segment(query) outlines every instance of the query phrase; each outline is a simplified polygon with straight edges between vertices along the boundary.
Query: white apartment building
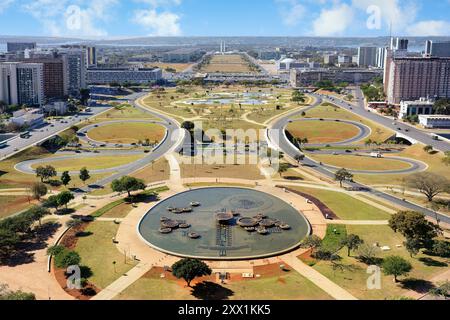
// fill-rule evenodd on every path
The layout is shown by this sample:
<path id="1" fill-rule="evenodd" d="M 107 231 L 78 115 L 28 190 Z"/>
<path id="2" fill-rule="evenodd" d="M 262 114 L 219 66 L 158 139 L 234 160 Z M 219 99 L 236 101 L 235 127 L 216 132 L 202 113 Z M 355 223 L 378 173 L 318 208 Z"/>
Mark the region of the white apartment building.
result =
<path id="1" fill-rule="evenodd" d="M 0 100 L 8 104 L 16 104 L 32 106 L 41 106 L 44 102 L 44 87 L 43 64 L 37 63 L 5 62 L 7 63 L 0 63 Z"/>

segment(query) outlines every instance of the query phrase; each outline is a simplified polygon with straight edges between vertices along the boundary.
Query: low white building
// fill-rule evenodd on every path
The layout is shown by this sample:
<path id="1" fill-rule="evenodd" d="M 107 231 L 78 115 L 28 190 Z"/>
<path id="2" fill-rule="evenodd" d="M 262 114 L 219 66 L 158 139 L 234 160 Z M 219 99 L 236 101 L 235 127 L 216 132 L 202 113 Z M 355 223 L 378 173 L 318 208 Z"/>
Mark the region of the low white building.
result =
<path id="1" fill-rule="evenodd" d="M 424 128 L 431 129 L 441 129 L 450 128 L 450 115 L 420 115 L 419 118 L 419 122 Z"/>
<path id="2" fill-rule="evenodd" d="M 40 109 L 34 109 L 28 110 L 25 109 L 14 112 L 13 117 L 10 119 L 11 123 L 15 124 L 15 125 L 23 127 L 23 126 L 32 127 L 39 125 L 44 123 L 44 114 L 41 113 Z"/>
<path id="3" fill-rule="evenodd" d="M 57 116 L 64 115 L 68 112 L 68 103 L 64 101 L 57 101 L 45 105 L 43 108 L 44 112 L 53 116 Z"/>
<path id="4" fill-rule="evenodd" d="M 399 118 L 401 119 L 405 119 L 406 117 L 413 116 L 418 115 L 416 116 L 423 115 L 432 115 L 433 111 L 434 101 L 424 98 L 420 98 L 419 100 L 413 101 L 401 101 L 400 105 L 400 109 Z"/>

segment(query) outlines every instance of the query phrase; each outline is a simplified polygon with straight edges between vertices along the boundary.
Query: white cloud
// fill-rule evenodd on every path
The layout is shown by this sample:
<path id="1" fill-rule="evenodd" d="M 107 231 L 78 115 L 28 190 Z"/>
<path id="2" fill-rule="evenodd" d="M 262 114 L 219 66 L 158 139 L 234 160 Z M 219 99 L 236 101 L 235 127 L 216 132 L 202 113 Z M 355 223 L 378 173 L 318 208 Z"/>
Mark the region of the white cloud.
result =
<path id="1" fill-rule="evenodd" d="M 15 0 L 0 0 L 0 13 L 4 12 Z"/>
<path id="2" fill-rule="evenodd" d="M 346 4 L 337 4 L 330 9 L 323 9 L 320 14 L 319 17 L 314 20 L 313 25 L 313 34 L 317 36 L 336 36 L 343 35 L 353 21 L 354 15 L 353 8 Z"/>
<path id="3" fill-rule="evenodd" d="M 135 0 L 138 2 L 142 2 L 148 4 L 150 8 L 148 9 L 140 9 L 135 11 L 132 20 L 134 23 L 139 25 L 150 31 L 150 35 L 155 36 L 177 36 L 182 34 L 180 23 L 181 18 L 179 14 L 172 12 L 169 8 L 173 6 L 177 6 L 181 4 L 183 0 Z"/>
<path id="4" fill-rule="evenodd" d="M 157 36 L 176 36 L 181 34 L 181 29 L 179 23 L 180 17 L 176 14 L 167 11 L 159 13 L 154 9 L 147 10 L 136 10 L 133 20 L 135 23 L 152 30 L 152 35 Z"/>
<path id="5" fill-rule="evenodd" d="M 400 33 L 404 31 L 407 26 L 414 22 L 417 16 L 418 9 L 415 1 L 408 1 L 401 4 L 399 0 L 352 0 L 352 6 L 365 12 L 369 6 L 376 6 L 380 8 L 381 13 L 381 17 L 386 27 L 392 25 L 392 31 L 395 33 Z"/>
<path id="6" fill-rule="evenodd" d="M 23 8 L 43 25 L 44 30 L 52 36 L 93 37 L 102 37 L 108 35 L 107 31 L 100 27 L 99 24 L 106 21 L 110 18 L 110 10 L 119 3 L 119 0 L 78 0 L 74 1 L 64 0 L 34 0 L 23 5 Z"/>
<path id="7" fill-rule="evenodd" d="M 450 28 L 450 22 L 446 21 L 438 20 L 429 20 L 427 21 L 421 21 L 416 23 L 406 28 L 407 34 L 413 36 L 448 36 Z"/>
<path id="8" fill-rule="evenodd" d="M 275 0 L 279 5 L 279 9 L 283 24 L 290 27 L 296 26 L 304 16 L 306 12 L 306 8 L 296 0 Z"/>

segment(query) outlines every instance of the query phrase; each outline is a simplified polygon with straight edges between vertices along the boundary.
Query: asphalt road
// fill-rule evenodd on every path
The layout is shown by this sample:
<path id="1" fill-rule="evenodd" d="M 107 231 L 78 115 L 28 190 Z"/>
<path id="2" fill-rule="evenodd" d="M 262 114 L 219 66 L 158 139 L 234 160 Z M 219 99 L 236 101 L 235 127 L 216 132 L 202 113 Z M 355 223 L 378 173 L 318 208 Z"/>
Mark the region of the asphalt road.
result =
<path id="1" fill-rule="evenodd" d="M 431 134 L 426 133 L 414 127 L 397 122 L 394 123 L 394 119 L 382 116 L 376 113 L 367 111 L 365 107 L 363 94 L 360 88 L 355 89 L 355 97 L 357 101 L 357 106 L 349 104 L 350 103 L 336 98 L 323 95 L 313 94 L 311 96 L 319 97 L 332 103 L 353 113 L 389 128 L 395 132 L 409 137 L 412 139 L 427 145 L 431 145 L 436 150 L 445 152 L 450 151 L 450 143 L 446 141 L 438 141 L 433 139 Z"/>
<path id="2" fill-rule="evenodd" d="M 136 101 L 148 94 L 146 91 L 142 93 L 136 93 L 129 97 L 129 103 L 146 113 L 148 113 L 162 120 L 160 123 L 166 127 L 167 135 L 165 139 L 146 157 L 138 161 L 132 163 L 115 174 L 92 184 L 87 188 L 82 191 L 87 192 L 100 188 L 101 188 L 115 180 L 127 175 L 131 174 L 172 152 L 177 152 L 182 146 L 186 138 L 186 132 L 184 129 L 180 129 L 181 125 L 175 120 L 163 114 L 148 109 L 139 105 Z"/>
<path id="3" fill-rule="evenodd" d="M 321 104 L 323 101 L 322 96 L 316 95 L 317 100 L 313 106 L 300 110 L 296 112 L 288 114 L 276 120 L 267 130 L 267 134 L 270 146 L 277 149 L 293 159 L 304 154 L 299 149 L 292 145 L 285 135 L 285 128 L 293 117 L 297 116 L 306 110 L 314 108 Z M 413 211 L 421 212 L 433 219 L 437 217 L 443 222 L 450 223 L 450 217 L 411 203 L 374 189 L 362 184 L 354 182 L 347 182 L 348 187 L 364 189 L 369 193 L 384 199 L 390 202 L 401 206 Z M 335 179 L 335 173 L 320 165 L 320 163 L 306 157 L 303 161 L 300 162 L 300 165 L 310 168 L 318 173 L 331 179 Z M 363 111 L 360 115 L 365 114 Z"/>
<path id="4" fill-rule="evenodd" d="M 8 158 L 32 146 L 37 145 L 71 127 L 78 124 L 83 121 L 96 116 L 101 113 L 111 109 L 111 107 L 94 107 L 90 109 L 93 111 L 88 113 L 83 113 L 63 119 L 66 123 L 61 123 L 60 120 L 45 124 L 30 131 L 31 134 L 29 138 L 23 139 L 18 136 L 14 139 L 9 141 L 7 147 L 0 149 L 0 161 Z"/>
<path id="5" fill-rule="evenodd" d="M 149 93 L 145 92 L 132 94 L 128 96 L 129 102 L 137 108 L 162 120 L 157 122 L 166 128 L 166 135 L 163 141 L 148 154 L 143 158 L 134 162 L 120 167 L 101 170 L 93 170 L 92 173 L 97 173 L 116 172 L 115 174 L 91 184 L 85 188 L 78 190 L 79 193 L 89 192 L 104 187 L 116 179 L 133 173 L 172 152 L 179 151 L 187 138 L 185 129 L 180 129 L 181 125 L 175 120 L 167 116 L 140 106 L 136 101 Z M 20 163 L 15 166 L 17 170 L 27 173 L 31 173 L 35 172 L 31 168 L 32 165 L 48 161 L 50 159 L 40 159 Z M 54 158 L 51 160 L 58 160 L 73 159 L 81 157 L 89 157 L 105 155 L 110 155 L 111 151 L 101 152 L 97 154 L 66 154 L 62 153 L 60 157 Z M 121 154 L 125 155 L 136 154 L 136 151 L 117 150 L 111 154 Z M 78 118 L 75 122 L 65 125 L 69 127 L 80 122 L 82 119 Z M 28 140 L 28 148 L 37 139 L 38 135 L 32 140 Z M 48 137 L 48 132 L 44 131 L 47 139 Z M 103 108 L 104 112 L 111 108 Z M 98 110 L 95 114 L 98 114 L 102 111 Z M 89 118 L 93 116 L 91 113 Z"/>

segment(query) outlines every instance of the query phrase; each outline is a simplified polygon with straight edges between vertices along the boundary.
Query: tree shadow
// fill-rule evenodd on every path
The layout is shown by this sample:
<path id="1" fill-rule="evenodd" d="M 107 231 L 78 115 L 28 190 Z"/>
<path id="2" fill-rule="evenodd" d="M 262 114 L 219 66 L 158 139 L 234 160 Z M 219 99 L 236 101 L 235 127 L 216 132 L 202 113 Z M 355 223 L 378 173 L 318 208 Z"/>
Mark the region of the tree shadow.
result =
<path id="1" fill-rule="evenodd" d="M 35 251 L 42 250 L 48 247 L 47 242 L 57 231 L 61 227 L 60 223 L 50 222 L 36 228 L 32 234 L 28 237 L 16 245 L 15 250 L 9 256 L 2 259 L 1 264 L 6 265 L 12 267 L 23 265 L 35 262 Z"/>
<path id="2" fill-rule="evenodd" d="M 235 293 L 231 290 L 213 282 L 206 281 L 201 283 L 196 284 L 192 289 L 191 294 L 198 299 L 203 300 L 227 300 Z"/>
<path id="3" fill-rule="evenodd" d="M 78 238 L 86 238 L 93 235 L 93 232 L 86 231 L 82 231 L 77 233 L 74 235 Z"/>
<path id="4" fill-rule="evenodd" d="M 412 290 L 418 293 L 425 294 L 435 287 L 433 283 L 429 281 L 421 279 L 409 278 L 402 281 L 401 282 L 401 286 L 403 289 Z"/>
<path id="5" fill-rule="evenodd" d="M 304 179 L 300 177 L 291 176 L 288 176 L 284 177 L 284 179 L 292 181 L 303 181 Z"/>
<path id="6" fill-rule="evenodd" d="M 439 261 L 436 260 L 431 258 L 426 257 L 424 258 L 420 258 L 419 260 L 427 266 L 438 267 L 447 267 L 448 265 L 447 263 Z"/>

